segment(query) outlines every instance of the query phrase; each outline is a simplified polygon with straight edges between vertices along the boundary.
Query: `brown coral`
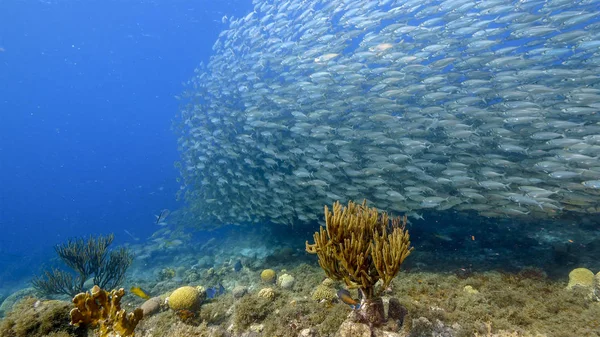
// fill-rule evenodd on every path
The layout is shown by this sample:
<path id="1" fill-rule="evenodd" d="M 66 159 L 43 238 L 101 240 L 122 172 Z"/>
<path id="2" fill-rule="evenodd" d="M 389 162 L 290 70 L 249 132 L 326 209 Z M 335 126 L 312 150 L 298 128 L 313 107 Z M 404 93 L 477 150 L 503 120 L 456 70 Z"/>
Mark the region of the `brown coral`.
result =
<path id="1" fill-rule="evenodd" d="M 91 292 L 81 293 L 77 295 L 72 299 L 75 306 L 70 312 L 71 320 L 71 324 L 75 326 L 82 326 L 94 328 L 99 328 L 99 337 L 107 337 L 113 334 L 117 334 L 121 336 L 134 336 L 134 330 L 139 321 L 143 318 L 143 310 L 137 307 L 132 313 L 127 313 L 120 306 L 120 302 L 125 293 L 124 289 L 114 290 L 109 293 L 96 285 L 92 288 Z"/>
<path id="2" fill-rule="evenodd" d="M 386 289 L 399 271 L 402 263 L 412 250 L 409 235 L 405 228 L 407 220 L 406 216 L 390 219 L 386 212 L 380 212 L 375 208 L 369 208 L 364 200 L 362 205 L 349 201 L 348 206 L 344 207 L 338 202 L 334 203 L 332 212 L 325 206 L 326 229 L 322 227 L 314 235 L 315 244 L 306 243 L 306 251 L 318 255 L 320 265 L 328 277 L 337 280 L 343 280 L 348 288 L 358 288 L 362 296 L 360 307 L 356 312 L 356 321 L 367 323 L 371 326 L 376 326 L 384 322 L 384 309 L 382 300 L 375 292 L 375 286 L 378 281 L 382 281 L 382 289 Z"/>
<path id="3" fill-rule="evenodd" d="M 365 200 L 362 205 L 349 201 L 347 208 L 343 206 L 338 202 L 334 203 L 332 213 L 325 205 L 325 212 L 326 228 L 321 227 L 319 232 L 314 233 L 315 244 L 306 243 L 306 251 L 318 255 L 320 265 L 329 278 L 344 281 L 348 287 L 360 289 L 366 298 L 373 298 L 375 285 L 381 278 L 384 290 L 397 274 L 402 263 L 412 250 L 409 235 L 405 229 L 406 223 L 406 217 L 390 219 L 386 212 L 380 212 L 375 208 L 368 208 Z"/>

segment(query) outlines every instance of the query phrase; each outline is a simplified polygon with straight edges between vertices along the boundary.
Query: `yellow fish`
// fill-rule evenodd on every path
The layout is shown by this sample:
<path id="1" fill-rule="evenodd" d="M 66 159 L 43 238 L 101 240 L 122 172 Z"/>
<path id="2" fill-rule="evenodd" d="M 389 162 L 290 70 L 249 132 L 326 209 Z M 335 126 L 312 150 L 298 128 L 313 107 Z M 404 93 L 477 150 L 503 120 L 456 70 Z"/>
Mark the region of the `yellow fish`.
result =
<path id="1" fill-rule="evenodd" d="M 146 300 L 150 298 L 150 297 L 142 288 L 138 287 L 131 287 L 130 292 L 139 297 Z"/>

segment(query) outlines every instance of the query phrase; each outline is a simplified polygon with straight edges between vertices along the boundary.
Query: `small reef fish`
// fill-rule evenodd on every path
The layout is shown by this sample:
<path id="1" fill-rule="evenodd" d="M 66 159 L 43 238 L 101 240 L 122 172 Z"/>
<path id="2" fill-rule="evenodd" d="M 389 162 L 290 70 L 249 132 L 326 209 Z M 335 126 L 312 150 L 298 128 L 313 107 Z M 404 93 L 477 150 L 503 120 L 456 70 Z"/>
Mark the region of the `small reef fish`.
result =
<path id="1" fill-rule="evenodd" d="M 221 295 L 225 293 L 225 289 L 219 282 L 216 286 L 206 289 L 207 298 L 211 299 L 217 297 L 215 296 Z"/>
<path id="2" fill-rule="evenodd" d="M 355 310 L 360 308 L 360 304 L 357 300 L 353 299 L 349 291 L 345 289 L 339 289 L 337 293 L 337 297 L 343 302 L 349 305 L 352 309 L 356 309 Z"/>
<path id="3" fill-rule="evenodd" d="M 240 260 L 237 260 L 235 264 L 234 265 L 233 269 L 235 272 L 239 272 L 243 267 L 243 266 Z"/>
<path id="4" fill-rule="evenodd" d="M 160 215 L 155 215 L 156 219 L 156 224 L 163 226 L 168 224 L 165 221 L 168 216 L 169 216 L 170 212 L 168 209 L 164 209 L 158 214 Z"/>
<path id="5" fill-rule="evenodd" d="M 124 232 L 134 240 L 137 241 L 139 241 L 139 238 L 134 236 L 134 235 L 127 230 L 125 228 Z"/>
<path id="6" fill-rule="evenodd" d="M 148 292 L 144 291 L 141 287 L 131 287 L 130 290 L 131 293 L 145 300 L 150 299 L 150 296 L 146 293 Z"/>
<path id="7" fill-rule="evenodd" d="M 434 233 L 434 237 L 442 241 L 449 242 L 453 241 L 453 239 L 449 236 L 445 234 L 439 233 Z"/>

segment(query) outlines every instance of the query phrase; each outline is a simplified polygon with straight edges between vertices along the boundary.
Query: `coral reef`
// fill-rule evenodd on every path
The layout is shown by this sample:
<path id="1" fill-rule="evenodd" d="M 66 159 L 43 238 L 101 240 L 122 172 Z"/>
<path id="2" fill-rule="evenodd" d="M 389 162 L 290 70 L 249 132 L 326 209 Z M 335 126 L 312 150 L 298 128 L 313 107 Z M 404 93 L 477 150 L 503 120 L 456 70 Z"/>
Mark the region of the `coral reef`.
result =
<path id="1" fill-rule="evenodd" d="M 231 279 L 222 282 L 243 282 L 249 291 L 243 297 L 235 299 L 230 292 L 202 304 L 202 309 L 195 320 L 183 322 L 173 310 L 162 311 L 143 320 L 136 329 L 136 336 L 148 337 L 201 336 L 298 336 L 329 337 L 354 328 L 373 332 L 373 336 L 419 336 L 420 332 L 454 337 L 493 336 L 551 336 L 562 337 L 581 336 L 600 337 L 600 304 L 591 301 L 582 290 L 564 291 L 566 277 L 557 282 L 546 278 L 541 279 L 537 276 L 524 277 L 522 273 L 475 272 L 461 280 L 452 273 L 445 274 L 422 272 L 403 273 L 390 284 L 390 289 L 382 294 L 383 304 L 388 303 L 387 322 L 379 328 L 346 319 L 355 313 L 347 304 L 336 301 L 325 301 L 318 303 L 310 298 L 310 294 L 320 285 L 328 286 L 331 295 L 335 296 L 336 282 L 328 278 L 324 280 L 324 272 L 315 262 L 315 266 L 301 265 L 287 269 L 288 273 L 296 276 L 296 285 L 290 290 L 276 288 L 277 295 L 272 299 L 257 296 L 263 282 L 257 278 L 257 271 L 249 270 L 247 275 L 231 275 Z M 479 293 L 471 293 L 464 290 L 467 285 Z M 356 290 L 351 290 L 354 298 Z"/>
<path id="2" fill-rule="evenodd" d="M 134 330 L 139 321 L 143 318 L 143 310 L 137 307 L 132 313 L 126 313 L 124 309 L 121 309 L 121 300 L 125 293 L 124 288 L 108 292 L 95 285 L 90 292 L 82 293 L 78 294 L 72 299 L 75 306 L 70 313 L 72 325 L 90 328 L 98 328 L 99 337 L 108 337 L 115 333 L 123 337 L 128 336 L 134 336 Z"/>
<path id="3" fill-rule="evenodd" d="M 399 271 L 402 263 L 412 250 L 408 233 L 405 229 L 407 217 L 390 219 L 386 212 L 380 212 L 375 208 L 369 208 L 364 200 L 362 205 L 349 201 L 348 206 L 344 207 L 338 202 L 334 203 L 332 212 L 325 206 L 326 228 L 320 227 L 319 232 L 314 233 L 314 244 L 306 243 L 306 251 L 318 255 L 319 263 L 329 278 L 344 281 L 349 288 L 358 288 L 362 296 L 361 310 L 363 314 L 363 319 L 374 325 L 384 323 L 379 314 L 384 311 L 378 304 L 378 300 L 375 293 L 375 286 L 378 281 L 382 280 L 382 289 L 386 289 Z"/>
<path id="4" fill-rule="evenodd" d="M 41 295 L 64 294 L 72 297 L 79 293 L 84 292 L 84 283 L 93 275 L 93 283 L 104 289 L 113 289 L 122 283 L 126 271 L 133 261 L 133 255 L 128 249 L 124 248 L 109 252 L 108 248 L 114 239 L 114 234 L 106 236 L 90 237 L 86 240 L 82 239 L 70 240 L 67 243 L 55 246 L 55 250 L 60 259 L 70 268 L 77 273 L 77 276 L 56 268 L 45 271 L 43 276 L 34 277 L 32 281 L 33 286 Z"/>

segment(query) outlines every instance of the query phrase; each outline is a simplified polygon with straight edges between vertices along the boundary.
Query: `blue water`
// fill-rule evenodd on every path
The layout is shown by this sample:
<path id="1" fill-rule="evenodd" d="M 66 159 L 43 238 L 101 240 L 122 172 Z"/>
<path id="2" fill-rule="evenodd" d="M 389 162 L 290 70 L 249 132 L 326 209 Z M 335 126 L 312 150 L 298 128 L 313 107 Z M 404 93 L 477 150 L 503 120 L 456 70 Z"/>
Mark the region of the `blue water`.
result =
<path id="1" fill-rule="evenodd" d="M 124 230 L 139 238 L 145 238 L 156 230 L 154 215 L 164 208 L 177 209 L 178 172 L 173 165 L 178 158 L 176 137 L 171 129 L 179 104 L 174 96 L 183 92 L 182 82 L 188 81 L 198 63 L 208 61 L 214 41 L 226 25 L 221 20 L 224 15 L 242 16 L 251 9 L 251 1 L 27 1 L 0 1 L 0 288 L 26 280 L 53 256 L 53 246 L 71 237 L 115 233 L 115 244 L 134 241 Z"/>

